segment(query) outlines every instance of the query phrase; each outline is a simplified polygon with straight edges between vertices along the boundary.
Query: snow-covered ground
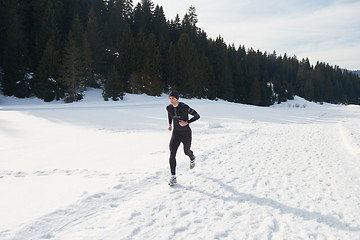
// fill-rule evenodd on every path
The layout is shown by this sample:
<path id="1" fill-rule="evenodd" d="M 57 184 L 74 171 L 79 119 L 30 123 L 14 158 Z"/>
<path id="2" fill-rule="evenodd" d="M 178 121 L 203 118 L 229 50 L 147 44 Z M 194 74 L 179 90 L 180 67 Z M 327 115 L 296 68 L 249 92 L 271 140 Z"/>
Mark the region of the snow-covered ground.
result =
<path id="1" fill-rule="evenodd" d="M 266 108 L 217 101 L 180 99 L 196 110 L 201 115 L 201 119 L 191 124 L 193 135 L 192 149 L 197 157 L 195 169 L 189 170 L 189 161 L 180 146 L 177 157 L 178 184 L 172 188 L 167 185 L 170 175 L 168 163 L 169 151 L 167 146 L 172 133 L 168 131 L 166 107 L 168 100 L 167 96 L 153 97 L 142 95 L 126 95 L 123 102 L 102 101 L 100 90 L 88 90 L 83 101 L 70 104 L 60 102 L 44 103 L 37 99 L 18 99 L 0 96 L 0 240 L 17 239 L 91 240 L 138 239 L 360 239 L 360 107 L 311 103 L 299 98 L 289 102 Z"/>

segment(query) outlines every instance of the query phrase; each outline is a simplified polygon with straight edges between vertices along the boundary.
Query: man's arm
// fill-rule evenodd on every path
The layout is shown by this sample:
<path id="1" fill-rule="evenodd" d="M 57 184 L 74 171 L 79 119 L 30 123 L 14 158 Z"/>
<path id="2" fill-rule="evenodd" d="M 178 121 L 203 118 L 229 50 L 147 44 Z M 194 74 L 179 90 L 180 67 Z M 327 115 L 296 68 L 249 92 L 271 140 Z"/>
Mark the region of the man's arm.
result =
<path id="1" fill-rule="evenodd" d="M 169 109 L 169 106 L 166 108 L 168 112 L 168 117 L 169 125 L 168 130 L 171 131 L 172 129 L 172 117 L 171 116 L 168 107 Z"/>
<path id="2" fill-rule="evenodd" d="M 200 117 L 200 115 L 193 109 L 189 107 L 188 109 L 188 113 L 192 115 L 193 116 L 189 121 L 188 119 L 188 123 L 191 123 L 199 119 Z"/>
<path id="3" fill-rule="evenodd" d="M 172 118 L 170 114 L 168 112 L 168 117 L 169 125 L 173 124 L 172 123 Z"/>

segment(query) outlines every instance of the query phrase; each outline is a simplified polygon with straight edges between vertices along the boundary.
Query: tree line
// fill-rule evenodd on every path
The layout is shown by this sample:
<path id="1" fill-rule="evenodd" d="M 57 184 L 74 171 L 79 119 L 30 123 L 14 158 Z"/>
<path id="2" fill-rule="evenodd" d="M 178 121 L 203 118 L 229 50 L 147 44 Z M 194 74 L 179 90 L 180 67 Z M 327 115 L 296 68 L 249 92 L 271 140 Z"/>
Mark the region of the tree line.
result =
<path id="1" fill-rule="evenodd" d="M 194 98 L 222 99 L 233 102 L 265 106 L 291 99 L 296 95 L 303 97 L 309 101 L 360 104 L 360 80 L 359 76 L 335 66 L 319 62 L 314 66 L 306 59 L 299 60 L 294 56 L 278 56 L 276 52 L 268 53 L 227 44 L 220 35 L 215 39 L 209 38 L 204 30 L 197 27 L 198 20 L 195 8 L 191 6 L 182 19 L 178 15 L 173 19 L 167 21 L 162 7 L 154 4 L 151 0 L 143 0 L 134 7 L 132 0 L 0 0 L 0 81 L 3 94 L 22 98 L 33 96 L 49 101 L 63 99 L 67 102 L 80 100 L 86 87 L 102 88 L 104 99 L 121 100 L 125 93 L 145 93 L 149 95 L 159 95 L 172 89 L 177 89 L 183 97 Z"/>

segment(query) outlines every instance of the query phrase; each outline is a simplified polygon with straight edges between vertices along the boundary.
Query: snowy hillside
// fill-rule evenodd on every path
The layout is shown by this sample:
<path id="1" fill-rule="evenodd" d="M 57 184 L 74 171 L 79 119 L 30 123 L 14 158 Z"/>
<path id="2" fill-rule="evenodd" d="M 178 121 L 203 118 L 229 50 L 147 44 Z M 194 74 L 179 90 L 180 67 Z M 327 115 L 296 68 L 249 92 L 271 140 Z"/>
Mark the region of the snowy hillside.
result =
<path id="1" fill-rule="evenodd" d="M 217 101 L 180 99 L 195 109 L 202 117 L 191 125 L 193 136 L 192 149 L 197 157 L 195 169 L 189 170 L 189 161 L 180 147 L 177 156 L 178 185 L 171 187 L 167 185 L 170 175 L 168 162 L 169 154 L 168 145 L 171 134 L 168 130 L 166 107 L 168 100 L 167 96 L 153 97 L 142 95 L 126 95 L 123 102 L 102 101 L 100 90 L 89 90 L 83 101 L 70 104 L 60 102 L 44 103 L 36 99 L 18 99 L 0 96 L 0 240 L 51 239 L 55 240 L 167 239 L 360 239 L 360 107 L 310 103 L 300 98 L 267 108 Z"/>

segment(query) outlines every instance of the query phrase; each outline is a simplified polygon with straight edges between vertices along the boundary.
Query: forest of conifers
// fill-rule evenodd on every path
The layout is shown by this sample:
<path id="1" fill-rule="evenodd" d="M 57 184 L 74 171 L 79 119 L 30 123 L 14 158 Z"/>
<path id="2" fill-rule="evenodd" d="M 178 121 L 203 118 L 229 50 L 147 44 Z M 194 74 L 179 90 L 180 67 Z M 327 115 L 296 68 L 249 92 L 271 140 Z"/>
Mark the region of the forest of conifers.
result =
<path id="1" fill-rule="evenodd" d="M 192 5 L 181 19 L 178 15 L 167 21 L 162 6 L 155 6 L 151 0 L 143 0 L 134 7 L 132 0 L 0 0 L 0 87 L 4 95 L 23 97 L 35 96 L 46 101 L 63 99 L 67 102 L 80 100 L 86 87 L 102 88 L 104 99 L 121 100 L 125 93 L 144 93 L 150 95 L 159 95 L 172 89 L 177 89 L 183 97 L 192 98 L 222 99 L 233 102 L 265 106 L 291 99 L 296 95 L 311 101 L 322 102 L 360 104 L 360 76 L 335 66 L 319 62 L 312 66 L 308 59 L 299 60 L 294 56 L 278 56 L 275 51 L 271 53 L 226 44 L 221 36 L 214 39 L 209 38 L 204 30 L 197 26 L 196 10 Z"/>

